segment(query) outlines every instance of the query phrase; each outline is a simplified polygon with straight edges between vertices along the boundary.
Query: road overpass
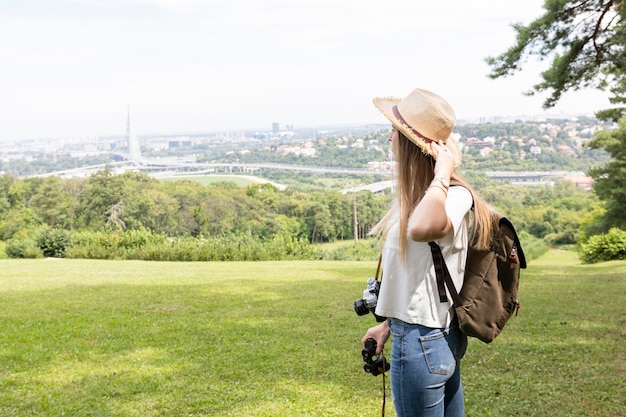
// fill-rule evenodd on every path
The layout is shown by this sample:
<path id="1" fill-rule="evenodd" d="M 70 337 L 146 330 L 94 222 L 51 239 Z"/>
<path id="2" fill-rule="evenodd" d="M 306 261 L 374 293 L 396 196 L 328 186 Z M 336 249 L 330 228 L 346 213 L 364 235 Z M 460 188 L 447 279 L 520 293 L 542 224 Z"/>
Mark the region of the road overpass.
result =
<path id="1" fill-rule="evenodd" d="M 503 182 L 510 182 L 515 185 L 537 185 L 552 184 L 556 180 L 575 177 L 586 177 L 586 173 L 575 171 L 489 171 L 484 174 L 490 179 Z"/>
<path id="2" fill-rule="evenodd" d="M 169 171 L 202 174 L 217 174 L 221 173 L 255 175 L 265 171 L 278 170 L 301 172 L 307 172 L 315 174 L 337 174 L 373 176 L 380 175 L 391 177 L 391 172 L 362 168 L 351 168 L 301 165 L 274 163 L 243 163 L 239 162 L 223 163 L 201 163 L 173 158 L 153 159 L 142 158 L 138 160 L 127 160 L 59 171 L 38 175 L 38 177 L 56 176 L 68 178 L 73 177 L 86 177 L 98 171 L 109 169 L 116 172 L 136 171 L 150 173 Z M 559 171 L 489 171 L 484 174 L 490 179 L 520 185 L 536 185 L 553 184 L 555 180 L 566 178 L 585 178 L 584 172 Z M 346 193 L 367 190 L 378 193 L 392 187 L 392 181 L 382 181 L 342 191 Z"/>
<path id="3" fill-rule="evenodd" d="M 238 173 L 253 174 L 271 170 L 279 170 L 325 174 L 325 173 L 355 175 L 389 175 L 389 172 L 368 169 L 297 165 L 273 163 L 205 163 L 189 162 L 172 159 L 143 159 L 139 161 L 123 161 L 58 171 L 36 176 L 43 177 L 51 176 L 68 177 L 86 177 L 93 173 L 107 168 L 117 172 L 131 171 L 150 172 L 172 171 L 196 173 Z"/>

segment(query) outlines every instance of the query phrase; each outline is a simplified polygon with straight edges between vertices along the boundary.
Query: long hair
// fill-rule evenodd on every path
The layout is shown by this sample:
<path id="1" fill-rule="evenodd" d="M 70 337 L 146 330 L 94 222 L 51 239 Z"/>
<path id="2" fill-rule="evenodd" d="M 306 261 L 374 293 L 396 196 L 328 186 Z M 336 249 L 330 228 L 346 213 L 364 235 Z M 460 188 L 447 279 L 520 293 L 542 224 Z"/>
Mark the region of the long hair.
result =
<path id="1" fill-rule="evenodd" d="M 369 234 L 376 235 L 381 235 L 384 240 L 393 220 L 397 216 L 400 238 L 400 246 L 402 254 L 406 253 L 408 220 L 412 212 L 421 200 L 434 177 L 435 160 L 432 156 L 425 153 L 398 130 L 398 149 L 396 173 L 396 198 L 391 208 Z M 451 177 L 451 184 L 460 185 L 468 189 L 472 196 L 474 218 L 470 238 L 470 246 L 480 249 L 489 248 L 492 224 L 492 216 L 495 212 L 466 180 L 458 172 L 454 171 Z"/>

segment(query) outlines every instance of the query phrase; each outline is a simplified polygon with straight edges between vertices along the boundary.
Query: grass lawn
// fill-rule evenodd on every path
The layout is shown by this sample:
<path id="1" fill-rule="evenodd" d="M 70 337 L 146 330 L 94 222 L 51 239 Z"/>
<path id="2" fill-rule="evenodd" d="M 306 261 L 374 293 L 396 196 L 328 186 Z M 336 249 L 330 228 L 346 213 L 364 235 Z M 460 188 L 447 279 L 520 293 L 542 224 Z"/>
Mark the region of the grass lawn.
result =
<path id="1" fill-rule="evenodd" d="M 34 260 L 0 260 L 0 416 L 376 416 L 381 415 L 382 379 L 363 372 L 360 339 L 366 328 L 376 323 L 372 316 L 358 317 L 351 306 L 375 271 L 376 262 L 315 262 L 183 263 L 38 259 Z M 626 261 L 582 266 L 571 252 L 553 251 L 531 263 L 522 276 L 521 311 L 490 346 L 472 339 L 463 367 L 468 416 L 626 416 Z M 395 416 L 388 389 L 387 416 Z"/>

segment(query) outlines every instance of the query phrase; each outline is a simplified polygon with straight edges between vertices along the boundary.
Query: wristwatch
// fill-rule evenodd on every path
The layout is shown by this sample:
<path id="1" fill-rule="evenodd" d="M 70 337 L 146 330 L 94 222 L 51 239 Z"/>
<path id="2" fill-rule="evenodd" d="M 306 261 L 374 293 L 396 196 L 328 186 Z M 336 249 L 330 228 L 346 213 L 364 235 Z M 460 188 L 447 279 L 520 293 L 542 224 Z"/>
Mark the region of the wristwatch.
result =
<path id="1" fill-rule="evenodd" d="M 450 185 L 448 180 L 442 177 L 436 177 L 431 181 L 438 181 L 444 186 L 446 190 L 448 189 Z"/>

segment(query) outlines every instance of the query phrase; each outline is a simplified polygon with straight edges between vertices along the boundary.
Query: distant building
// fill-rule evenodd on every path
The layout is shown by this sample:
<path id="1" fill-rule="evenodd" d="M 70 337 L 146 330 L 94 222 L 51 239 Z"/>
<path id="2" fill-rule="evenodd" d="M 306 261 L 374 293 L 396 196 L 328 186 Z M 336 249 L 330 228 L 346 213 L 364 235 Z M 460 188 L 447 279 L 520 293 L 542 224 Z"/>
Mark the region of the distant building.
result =
<path id="1" fill-rule="evenodd" d="M 558 151 L 562 153 L 566 153 L 571 155 L 575 155 L 575 153 L 570 146 L 564 145 L 559 145 L 558 147 Z"/>
<path id="2" fill-rule="evenodd" d="M 493 146 L 494 142 L 480 139 L 475 137 L 470 137 L 465 140 L 465 145 L 469 148 L 483 149 L 484 148 Z"/>
<path id="3" fill-rule="evenodd" d="M 485 147 L 481 149 L 480 150 L 479 152 L 482 157 L 486 157 L 487 155 L 493 151 L 494 150 L 490 147 Z"/>
<path id="4" fill-rule="evenodd" d="M 554 185 L 556 181 L 560 180 L 572 182 L 577 186 L 588 190 L 592 188 L 593 179 L 587 176 L 583 172 L 575 171 L 489 171 L 485 173 L 488 178 L 498 181 L 508 181 L 515 185 Z"/>

